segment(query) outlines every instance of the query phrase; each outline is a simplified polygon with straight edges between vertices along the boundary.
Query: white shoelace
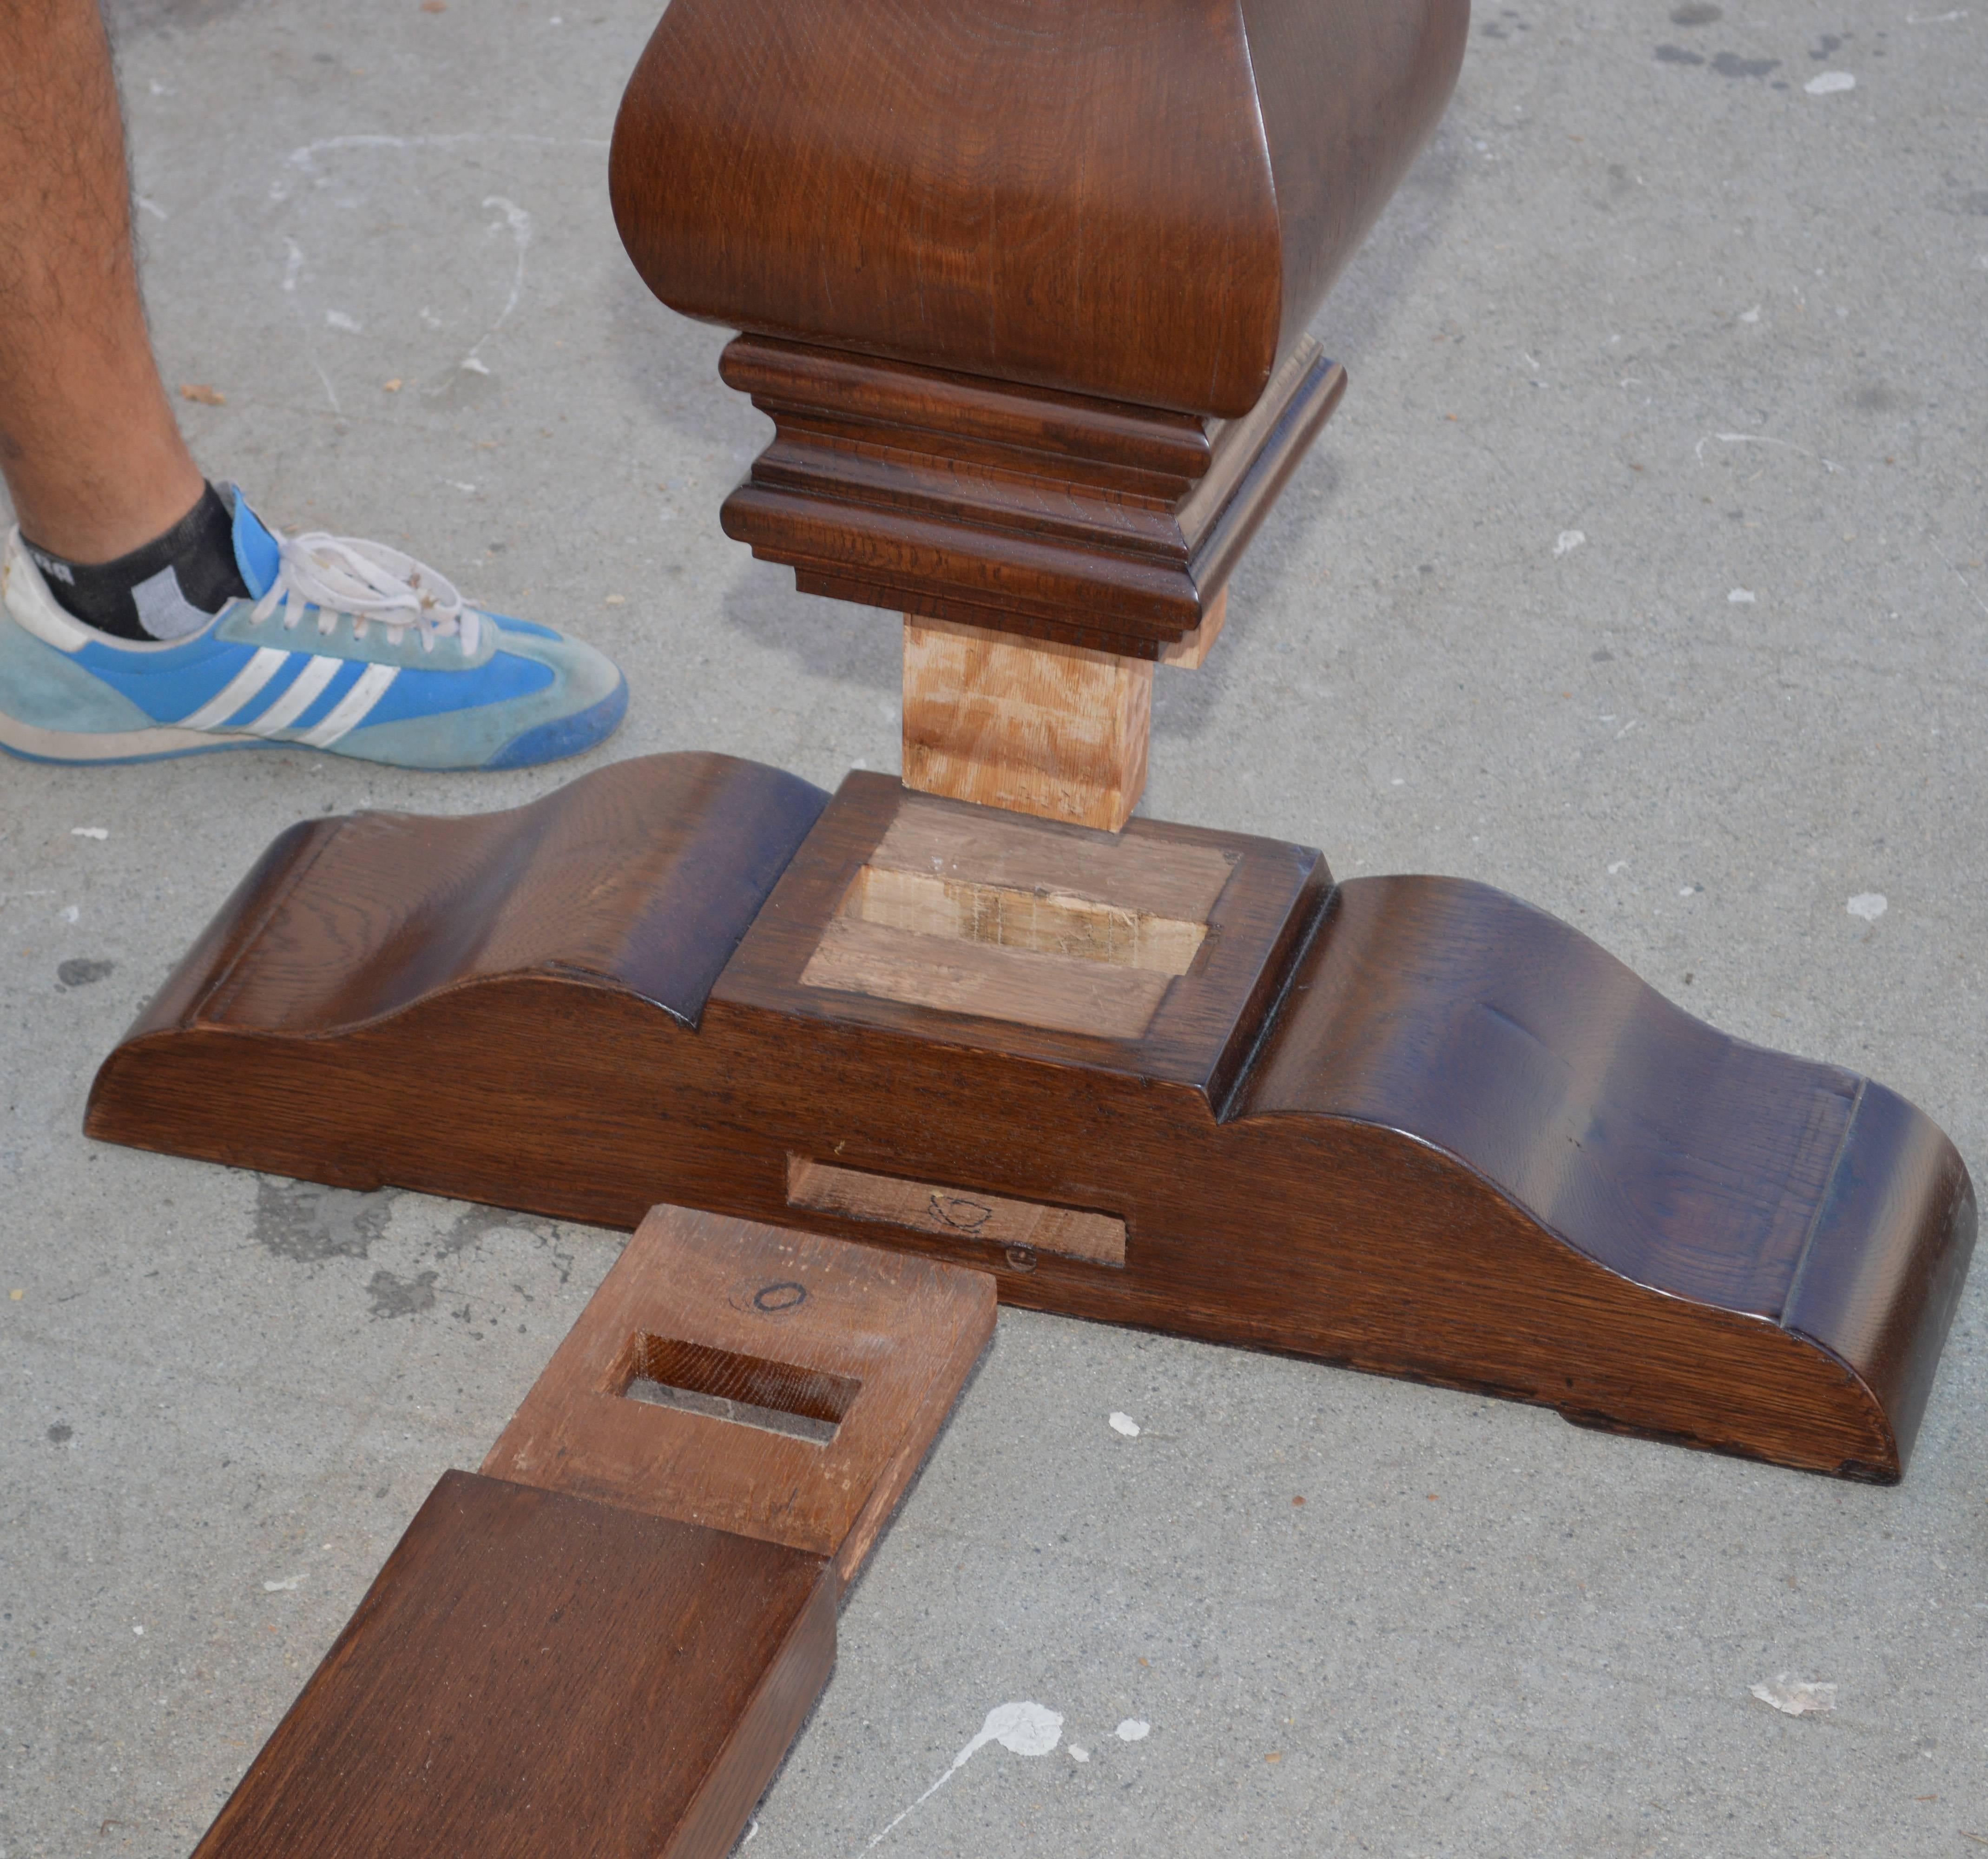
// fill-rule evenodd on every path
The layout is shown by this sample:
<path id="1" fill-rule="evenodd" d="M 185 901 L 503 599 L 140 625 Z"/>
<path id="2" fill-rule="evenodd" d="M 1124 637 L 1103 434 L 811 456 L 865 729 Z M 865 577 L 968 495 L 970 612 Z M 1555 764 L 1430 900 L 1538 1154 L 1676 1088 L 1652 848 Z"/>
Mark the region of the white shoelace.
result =
<path id="1" fill-rule="evenodd" d="M 254 608 L 252 618 L 259 624 L 282 607 L 286 628 L 296 628 L 308 607 L 317 607 L 319 634 L 331 634 L 341 616 L 352 619 L 355 638 L 363 638 L 373 621 L 386 627 L 390 642 L 397 646 L 411 626 L 420 628 L 424 651 L 433 652 L 437 639 L 455 637 L 465 657 L 478 649 L 482 618 L 446 577 L 414 558 L 380 543 L 316 531 L 278 537 L 280 566 L 276 580 Z"/>

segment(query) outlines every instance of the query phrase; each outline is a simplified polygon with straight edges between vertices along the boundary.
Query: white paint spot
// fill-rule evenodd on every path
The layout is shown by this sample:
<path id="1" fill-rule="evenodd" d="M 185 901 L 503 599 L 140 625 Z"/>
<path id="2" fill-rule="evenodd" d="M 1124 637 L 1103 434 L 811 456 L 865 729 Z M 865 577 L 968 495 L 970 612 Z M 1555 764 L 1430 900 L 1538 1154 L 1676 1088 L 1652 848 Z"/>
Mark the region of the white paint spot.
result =
<path id="1" fill-rule="evenodd" d="M 296 1590 L 306 1577 L 303 1573 L 281 1580 L 265 1580 L 262 1585 L 265 1593 L 289 1592 Z"/>
<path id="2" fill-rule="evenodd" d="M 79 907 L 72 904 L 63 908 L 59 914 L 61 920 L 66 923 L 73 924 L 79 920 Z"/>
<path id="3" fill-rule="evenodd" d="M 475 494 L 478 487 L 473 483 L 460 481 L 446 481 L 453 487 L 467 494 Z"/>
<path id="4" fill-rule="evenodd" d="M 1856 81 L 1853 75 L 1844 72 L 1832 71 L 1821 73 L 1808 81 L 1804 87 L 1809 95 L 1822 96 L 1850 91 L 1854 88 Z"/>
<path id="5" fill-rule="evenodd" d="M 443 326 L 443 319 L 434 313 L 431 308 L 424 306 L 419 313 L 420 319 L 424 326 L 431 330 L 438 330 Z"/>
<path id="6" fill-rule="evenodd" d="M 100 841 L 107 840 L 109 834 L 108 829 L 98 826 L 79 826 L 70 829 L 73 836 Z"/>
<path id="7" fill-rule="evenodd" d="M 1753 591 L 1743 588 L 1733 588 L 1729 591 L 1727 599 L 1729 604 L 1740 605 L 1757 604 L 1757 597 Z"/>
<path id="8" fill-rule="evenodd" d="M 1785 1714 L 1798 1715 L 1811 1712 L 1833 1712 L 1836 1708 L 1837 1684 L 1798 1681 L 1783 1673 L 1772 1682 L 1757 1683 L 1750 1687 L 1752 1695 Z"/>
<path id="9" fill-rule="evenodd" d="M 1142 1429 L 1130 1416 L 1122 1412 L 1114 1411 L 1108 1416 L 1108 1424 L 1114 1431 L 1128 1438 L 1137 1438 Z"/>
<path id="10" fill-rule="evenodd" d="M 1865 893 L 1851 897 L 1846 906 L 1848 913 L 1867 921 L 1874 923 L 1887 911 L 1888 907 L 1887 897 L 1883 894 Z"/>
<path id="11" fill-rule="evenodd" d="M 1625 859 L 1611 863 L 1607 868 L 1608 874 L 1611 876 L 1618 875 L 1627 868 L 1629 862 Z"/>
<path id="12" fill-rule="evenodd" d="M 348 313 L 338 309 L 326 309 L 326 321 L 328 326 L 348 333 L 359 333 L 362 326 L 359 321 Z"/>
<path id="13" fill-rule="evenodd" d="M 1584 532 L 1577 529 L 1567 529 L 1559 533 L 1553 546 L 1552 553 L 1555 558 L 1562 557 L 1584 544 L 1587 539 Z"/>
<path id="14" fill-rule="evenodd" d="M 1761 317 L 1761 306 L 1757 305 L 1740 314 L 1737 320 L 1747 324 L 1758 324 Z"/>
<path id="15" fill-rule="evenodd" d="M 759 1824 L 755 1817 L 750 1822 L 747 1831 L 739 1844 L 742 1848 L 756 1837 L 759 1830 Z"/>
<path id="16" fill-rule="evenodd" d="M 151 215 L 163 222 L 168 220 L 169 215 L 165 210 L 150 198 L 142 194 L 134 194 L 134 204 L 141 210 Z"/>
<path id="17" fill-rule="evenodd" d="M 1128 1742 L 1134 1742 L 1144 1740 L 1150 1735 L 1150 1724 L 1144 1720 L 1128 1719 L 1121 1722 L 1117 1726 L 1114 1733 L 1120 1740 Z"/>
<path id="18" fill-rule="evenodd" d="M 933 1784 L 867 1843 L 873 1849 L 919 1805 L 946 1783 L 988 1743 L 997 1742 L 1011 1752 L 1026 1757 L 1048 1755 L 1060 1742 L 1063 1715 L 1036 1703 L 1019 1700 L 998 1705 L 987 1714 L 980 1732 L 955 1756 L 950 1766 Z"/>
<path id="19" fill-rule="evenodd" d="M 134 1635 L 142 1637 L 145 1631 L 142 1624 L 134 1624 L 132 1630 Z"/>
<path id="20" fill-rule="evenodd" d="M 1069 1752 L 1073 1761 L 1080 1763 L 1088 1763 L 1090 1759 L 1090 1754 L 1088 1749 L 1079 1746 L 1071 1745 L 1069 1748 Z"/>

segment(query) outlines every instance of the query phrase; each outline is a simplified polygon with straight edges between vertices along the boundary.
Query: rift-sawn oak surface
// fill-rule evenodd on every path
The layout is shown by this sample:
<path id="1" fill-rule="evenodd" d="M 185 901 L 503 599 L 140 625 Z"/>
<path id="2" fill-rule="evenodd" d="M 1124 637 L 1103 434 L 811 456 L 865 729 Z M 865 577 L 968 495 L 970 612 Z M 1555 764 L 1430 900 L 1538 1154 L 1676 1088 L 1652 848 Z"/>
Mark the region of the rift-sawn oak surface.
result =
<path id="1" fill-rule="evenodd" d="M 822 1556 L 475 1474 L 444 1475 L 306 1688 L 196 1850 L 196 1859 L 722 1859 L 833 1669 L 837 1581 Z"/>
<path id="2" fill-rule="evenodd" d="M 989 815 L 857 774 L 819 816 L 703 999 L 665 1013 L 616 975 L 564 965 L 560 895 L 516 892 L 516 921 L 545 926 L 509 973 L 432 974 L 421 996 L 364 1020 L 341 1019 L 357 935 L 330 939 L 312 876 L 267 860 L 98 1075 L 88 1125 L 100 1137 L 365 1188 L 384 1182 L 626 1226 L 662 1198 L 897 1246 L 992 1271 L 1004 1297 L 1036 1307 L 1279 1350 L 1544 1403 L 1577 1420 L 1872 1479 L 1902 1472 L 1973 1242 L 1973 1187 L 1952 1147 L 1923 1116 L 1874 1083 L 1736 1042 L 1682 1013 L 1571 928 L 1484 886 L 1428 877 L 1331 881 L 1317 853 L 1273 842 L 1134 820 L 1121 837 Z M 1122 1264 L 825 1207 L 797 1162 L 1122 1222 Z M 912 939 L 918 974 L 979 992 L 975 1007 L 910 999 L 890 975 L 808 973 L 850 899 L 921 833 L 939 864 L 932 914 L 864 927 Z M 1165 951 L 1202 931 L 1143 1018 L 1088 1032 L 1068 990 L 1089 986 L 1103 1012 L 1138 975 L 1076 904 L 1178 924 L 1124 946 Z M 372 837 L 370 894 L 418 901 L 475 822 L 407 821 Z M 596 782 L 650 832 L 675 794 L 704 792 L 713 759 L 677 755 L 620 765 L 537 805 L 569 810 Z M 733 855 L 757 871 L 789 833 L 792 798 L 775 786 Z M 1043 913 L 1019 931 L 1009 895 L 1035 888 Z"/>
<path id="3" fill-rule="evenodd" d="M 837 1603 L 914 1476 L 992 1332 L 992 1281 L 958 1266 L 675 1207 L 653 1208 L 476 1474 L 446 1473 L 198 1850 L 198 1859 L 422 1859 L 454 1854 L 547 1859 L 720 1859 L 730 1851 L 833 1668 Z"/>
<path id="4" fill-rule="evenodd" d="M 841 1584 L 852 1579 L 933 1441 L 992 1333 L 996 1292 L 987 1275 L 918 1257 L 668 1206 L 652 1210 L 484 1462 L 482 1472 L 786 1544 L 830 1557 Z M 712 1397 L 730 1406 L 801 1412 L 829 1428 L 800 1435 L 718 1416 Z M 628 1398 L 637 1378 L 664 1385 L 647 1400 Z M 658 1404 L 671 1387 L 705 1402 Z"/>
<path id="5" fill-rule="evenodd" d="M 742 330 L 975 376 L 1224 419 L 1249 413 L 1435 123 L 1456 76 L 1468 22 L 1464 0 L 673 0 L 631 80 L 614 131 L 610 181 L 617 226 L 644 280 L 673 309 Z"/>

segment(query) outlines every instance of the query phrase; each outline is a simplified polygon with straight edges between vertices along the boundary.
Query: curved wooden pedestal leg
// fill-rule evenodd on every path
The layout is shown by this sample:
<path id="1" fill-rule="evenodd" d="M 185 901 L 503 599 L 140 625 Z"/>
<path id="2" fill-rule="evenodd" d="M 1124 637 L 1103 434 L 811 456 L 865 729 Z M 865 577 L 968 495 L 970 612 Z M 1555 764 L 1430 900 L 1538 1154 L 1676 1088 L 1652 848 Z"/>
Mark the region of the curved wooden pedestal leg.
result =
<path id="1" fill-rule="evenodd" d="M 1975 1198 L 1959 1156 L 1930 1121 L 1879 1084 L 1735 1041 L 1685 1015 L 1571 928 L 1485 886 L 1430 877 L 1333 880 L 1312 850 L 1136 819 L 1117 835 L 991 813 L 858 773 L 831 800 L 788 776 L 723 757 L 681 754 L 610 766 L 518 812 L 455 821 L 366 815 L 309 823 L 279 839 L 98 1075 L 87 1126 L 99 1137 L 364 1188 L 386 1183 L 623 1226 L 661 1198 L 908 1249 L 991 1270 L 1009 1301 L 1508 1395 L 1593 1424 L 1880 1482 L 1901 1475 L 1972 1249 Z"/>

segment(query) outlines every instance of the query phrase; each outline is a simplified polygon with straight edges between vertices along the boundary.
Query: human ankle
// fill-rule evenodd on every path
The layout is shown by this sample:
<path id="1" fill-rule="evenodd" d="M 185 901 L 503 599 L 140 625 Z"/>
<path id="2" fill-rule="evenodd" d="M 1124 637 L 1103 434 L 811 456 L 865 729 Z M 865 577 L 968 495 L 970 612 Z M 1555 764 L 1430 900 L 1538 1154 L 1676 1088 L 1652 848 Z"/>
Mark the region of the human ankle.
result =
<path id="1" fill-rule="evenodd" d="M 73 617 L 106 634 L 138 641 L 167 641 L 189 637 L 203 628 L 228 600 L 248 594 L 234 555 L 232 519 L 227 506 L 211 485 L 203 483 L 200 497 L 179 520 L 154 539 L 109 562 L 79 562 L 39 542 L 23 526 L 22 539 L 56 603 Z"/>

